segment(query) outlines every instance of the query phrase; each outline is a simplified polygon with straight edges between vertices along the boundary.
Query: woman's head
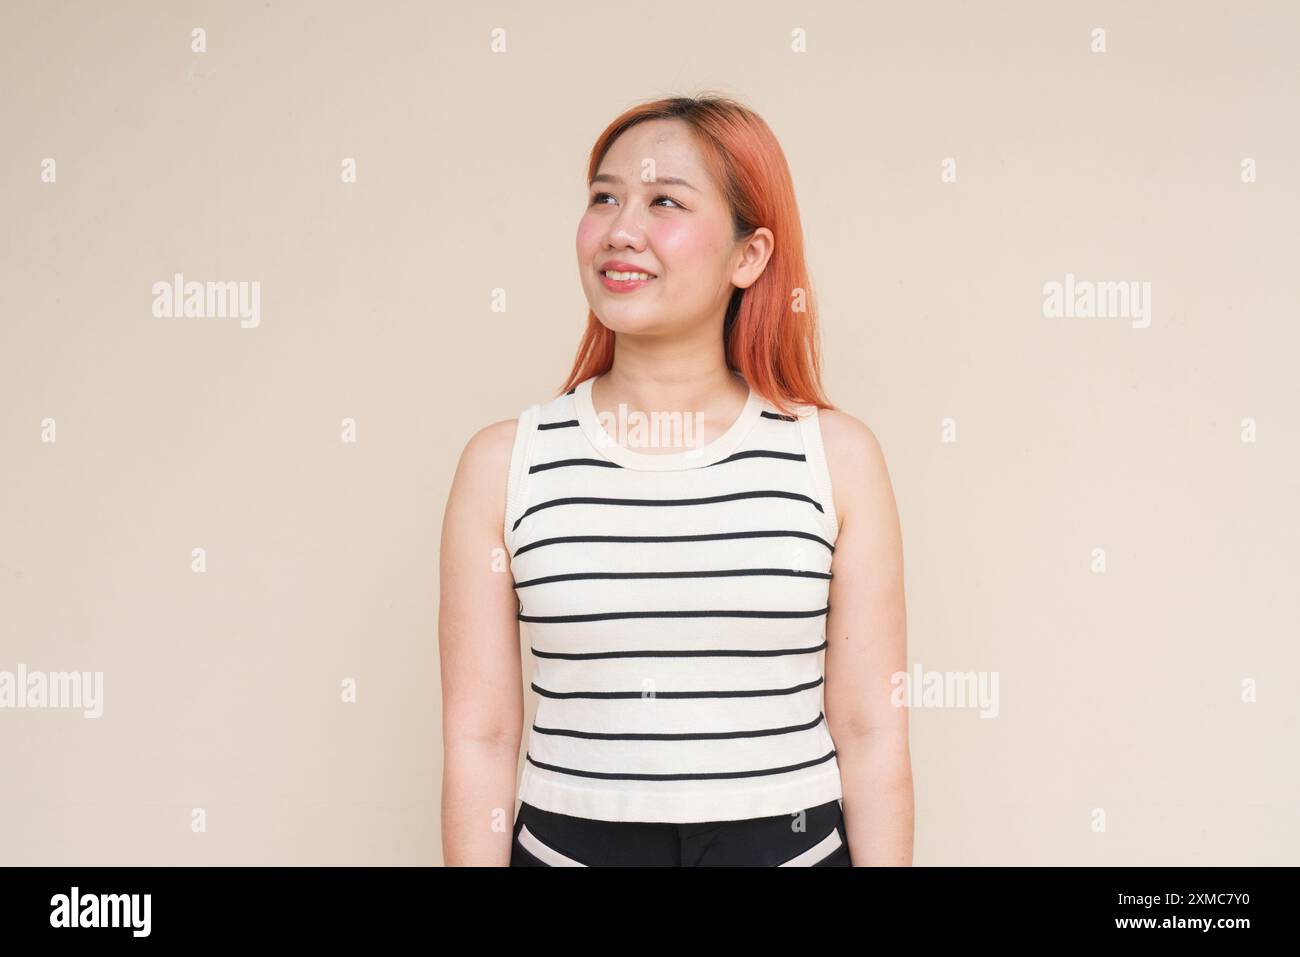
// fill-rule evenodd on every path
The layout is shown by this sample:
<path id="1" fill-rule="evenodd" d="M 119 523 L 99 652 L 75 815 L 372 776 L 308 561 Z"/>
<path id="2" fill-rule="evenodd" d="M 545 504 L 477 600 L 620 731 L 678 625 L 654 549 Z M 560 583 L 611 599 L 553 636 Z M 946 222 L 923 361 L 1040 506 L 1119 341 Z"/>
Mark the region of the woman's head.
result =
<path id="1" fill-rule="evenodd" d="M 676 117 L 639 122 L 612 141 L 590 183 L 587 208 L 577 228 L 577 251 L 582 284 L 593 310 L 604 326 L 617 333 L 676 336 L 716 319 L 717 333 L 721 334 L 721 319 L 735 289 L 748 287 L 762 274 L 772 247 L 772 232 L 762 227 L 750 238 L 736 223 L 727 197 L 689 125 Z M 645 284 L 611 282 L 606 274 L 611 263 L 620 273 L 637 269 L 653 275 Z"/>
<path id="2" fill-rule="evenodd" d="M 564 388 L 610 369 L 615 334 L 673 338 L 704 333 L 723 336 L 727 365 L 740 372 L 754 389 L 784 410 L 788 401 L 830 407 L 821 390 L 814 302 L 804 260 L 802 233 L 790 175 L 780 145 L 762 118 L 729 98 L 707 97 L 658 100 L 630 109 L 612 123 L 597 140 L 589 160 L 587 206 L 578 226 L 576 246 L 581 280 L 592 310 L 576 363 Z M 634 289 L 618 288 L 603 274 L 607 263 L 621 263 L 654 276 Z"/>

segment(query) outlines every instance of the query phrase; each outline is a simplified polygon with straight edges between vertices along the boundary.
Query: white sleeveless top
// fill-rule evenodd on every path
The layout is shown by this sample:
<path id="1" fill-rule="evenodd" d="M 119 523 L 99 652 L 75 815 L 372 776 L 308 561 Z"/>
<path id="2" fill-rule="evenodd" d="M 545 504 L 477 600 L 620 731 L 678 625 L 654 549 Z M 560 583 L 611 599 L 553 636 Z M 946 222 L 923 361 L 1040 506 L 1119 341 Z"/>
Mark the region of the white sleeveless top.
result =
<path id="1" fill-rule="evenodd" d="M 838 529 L 816 406 L 800 407 L 798 416 L 782 416 L 752 389 L 736 422 L 714 442 L 668 453 L 637 452 L 612 441 L 590 401 L 593 376 L 545 404 L 532 405 L 520 415 L 511 459 L 504 533 L 519 604 L 518 619 L 534 656 L 533 689 L 539 697 L 518 794 L 520 800 L 547 811 L 599 820 L 685 823 L 745 819 L 793 812 L 843 797 L 836 751 L 821 708 L 831 558 Z"/>

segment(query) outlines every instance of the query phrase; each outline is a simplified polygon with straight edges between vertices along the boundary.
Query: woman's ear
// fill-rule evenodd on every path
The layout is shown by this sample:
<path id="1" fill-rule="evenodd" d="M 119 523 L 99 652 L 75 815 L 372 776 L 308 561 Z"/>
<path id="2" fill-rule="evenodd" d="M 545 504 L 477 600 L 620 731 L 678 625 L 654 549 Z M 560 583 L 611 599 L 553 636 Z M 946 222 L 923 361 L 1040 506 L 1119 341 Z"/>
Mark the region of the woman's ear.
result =
<path id="1" fill-rule="evenodd" d="M 774 234 L 765 227 L 758 227 L 744 242 L 741 251 L 741 258 L 734 270 L 731 280 L 732 284 L 739 288 L 747 288 L 760 278 L 774 250 Z"/>

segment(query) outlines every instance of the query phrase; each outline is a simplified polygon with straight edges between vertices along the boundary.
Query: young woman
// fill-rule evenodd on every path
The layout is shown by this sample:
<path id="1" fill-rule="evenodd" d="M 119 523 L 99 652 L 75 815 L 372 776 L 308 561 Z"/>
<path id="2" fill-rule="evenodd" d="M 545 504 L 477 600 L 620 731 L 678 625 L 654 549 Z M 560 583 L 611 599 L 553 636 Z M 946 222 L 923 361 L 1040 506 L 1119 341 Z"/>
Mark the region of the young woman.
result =
<path id="1" fill-rule="evenodd" d="M 591 309 L 574 368 L 554 396 L 473 435 L 462 454 L 446 510 L 442 538 L 440 626 L 444 726 L 443 847 L 447 865 L 582 866 L 830 866 L 911 864 L 913 805 L 906 708 L 893 702 L 891 676 L 907 670 L 901 534 L 881 447 L 866 424 L 834 408 L 821 392 L 816 317 L 793 187 L 782 149 L 763 119 L 729 98 L 662 99 L 628 110 L 600 136 L 590 156 L 588 205 L 576 231 L 579 275 Z M 538 706 L 516 789 L 522 719 L 520 627 L 531 651 Z"/>

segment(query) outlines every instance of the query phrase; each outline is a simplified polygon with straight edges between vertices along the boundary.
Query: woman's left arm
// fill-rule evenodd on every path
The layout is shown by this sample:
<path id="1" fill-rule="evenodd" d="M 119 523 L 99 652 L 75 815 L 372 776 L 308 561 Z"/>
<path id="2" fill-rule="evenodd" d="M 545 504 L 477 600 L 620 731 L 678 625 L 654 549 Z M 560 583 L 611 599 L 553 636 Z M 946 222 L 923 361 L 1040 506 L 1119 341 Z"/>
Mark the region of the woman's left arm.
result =
<path id="1" fill-rule="evenodd" d="M 825 664 L 824 706 L 841 773 L 845 823 L 853 865 L 904 866 L 912 865 L 914 804 L 906 705 L 893 703 L 893 675 L 907 672 L 906 623 L 901 532 L 894 495 L 883 453 L 873 432 L 861 421 L 841 411 L 821 410 L 822 433 L 839 527 L 832 564 Z"/>

